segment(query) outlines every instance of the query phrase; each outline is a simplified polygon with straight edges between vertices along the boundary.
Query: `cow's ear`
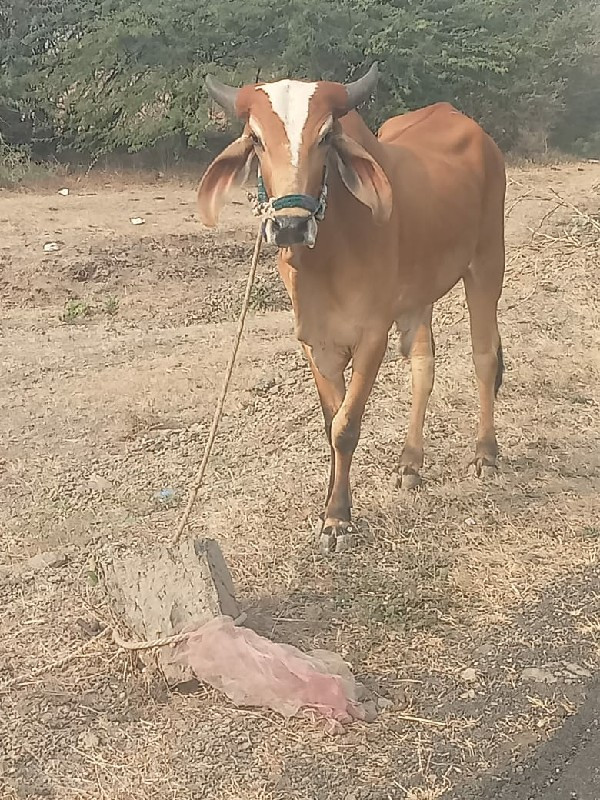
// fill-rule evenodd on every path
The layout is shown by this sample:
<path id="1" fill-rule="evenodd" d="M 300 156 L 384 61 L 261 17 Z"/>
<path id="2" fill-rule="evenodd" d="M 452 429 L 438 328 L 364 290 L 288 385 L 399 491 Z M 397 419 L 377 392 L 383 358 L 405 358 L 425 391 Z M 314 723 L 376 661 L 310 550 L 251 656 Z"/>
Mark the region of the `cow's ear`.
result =
<path id="1" fill-rule="evenodd" d="M 364 148 L 351 138 L 339 132 L 334 138 L 332 142 L 337 161 L 338 170 L 343 182 L 349 191 L 362 203 L 370 208 L 373 214 L 374 220 L 377 224 L 382 224 L 388 221 L 392 212 L 393 195 L 390 183 L 383 169 Z"/>
<path id="2" fill-rule="evenodd" d="M 205 225 L 213 227 L 217 224 L 220 211 L 231 189 L 236 185 L 240 185 L 247 179 L 255 156 L 253 142 L 249 136 L 243 135 L 227 147 L 209 166 L 204 174 L 198 189 L 198 204 L 200 218 Z"/>

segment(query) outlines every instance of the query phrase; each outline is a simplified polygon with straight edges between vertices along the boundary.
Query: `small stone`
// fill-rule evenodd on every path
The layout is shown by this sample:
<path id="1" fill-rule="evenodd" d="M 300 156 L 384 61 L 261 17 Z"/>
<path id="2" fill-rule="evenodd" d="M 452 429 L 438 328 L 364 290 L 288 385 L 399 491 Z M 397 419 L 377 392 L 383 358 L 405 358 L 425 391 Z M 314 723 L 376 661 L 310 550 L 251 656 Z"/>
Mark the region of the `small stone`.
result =
<path id="1" fill-rule="evenodd" d="M 379 696 L 377 699 L 377 708 L 380 710 L 385 710 L 393 706 L 393 701 L 390 699 L 385 697 Z"/>
<path id="2" fill-rule="evenodd" d="M 175 499 L 176 493 L 174 489 L 170 487 L 166 487 L 161 489 L 154 494 L 154 498 L 162 502 L 167 502 Z"/>
<path id="3" fill-rule="evenodd" d="M 522 732 L 515 734 L 513 738 L 513 743 L 516 747 L 520 748 L 524 748 L 532 746 L 537 744 L 539 738 L 537 734 L 531 731 L 522 731 Z"/>
<path id="4" fill-rule="evenodd" d="M 0 565 L 0 586 L 7 585 L 11 583 L 14 577 L 14 570 L 10 566 L 4 565 Z"/>
<path id="5" fill-rule="evenodd" d="M 58 189 L 58 194 L 62 196 L 68 196 L 69 194 L 69 189 L 67 188 L 63 188 L 59 190 Z"/>
<path id="6" fill-rule="evenodd" d="M 592 674 L 590 671 L 574 662 L 569 662 L 564 664 L 568 672 L 579 677 L 591 678 Z"/>
<path id="7" fill-rule="evenodd" d="M 112 484 L 107 479 L 100 475 L 93 473 L 88 480 L 87 484 L 89 488 L 95 491 L 100 491 L 100 492 L 109 490 L 112 488 Z"/>
<path id="8" fill-rule="evenodd" d="M 477 671 L 473 668 L 465 668 L 461 673 L 461 679 L 466 682 L 474 682 L 478 680 Z"/>
<path id="9" fill-rule="evenodd" d="M 75 621 L 78 626 L 88 637 L 92 638 L 98 635 L 102 630 L 102 625 L 97 619 L 93 618 L 89 620 L 80 618 Z M 88 705 L 91 703 L 87 703 Z"/>
<path id="10" fill-rule="evenodd" d="M 406 706 L 408 702 L 405 688 L 401 686 L 396 686 L 391 688 L 390 693 L 392 696 L 394 702 L 397 707 L 402 707 Z"/>
<path id="11" fill-rule="evenodd" d="M 56 242 L 46 242 L 43 247 L 44 252 L 55 252 L 59 250 L 59 244 Z"/>
<path id="12" fill-rule="evenodd" d="M 364 721 L 368 723 L 374 721 L 377 717 L 377 707 L 375 701 L 370 700 L 363 703 L 362 707 L 364 714 Z"/>
<path id="13" fill-rule="evenodd" d="M 129 219 L 132 225 L 141 225 L 145 224 L 145 220 L 143 218 L 139 217 L 134 217 Z"/>
<path id="14" fill-rule="evenodd" d="M 557 682 L 556 676 L 548 670 L 532 667 L 524 668 L 521 674 L 521 678 L 524 680 L 533 681 L 539 683 L 553 684 Z"/>
<path id="15" fill-rule="evenodd" d="M 66 554 L 55 551 L 49 551 L 47 552 L 39 553 L 28 560 L 24 566 L 25 570 L 30 570 L 37 571 L 52 568 L 57 568 L 66 565 L 68 559 Z"/>
<path id="16" fill-rule="evenodd" d="M 78 741 L 80 746 L 88 750 L 92 750 L 98 747 L 100 743 L 100 739 L 96 734 L 91 731 L 87 731 L 80 735 Z"/>

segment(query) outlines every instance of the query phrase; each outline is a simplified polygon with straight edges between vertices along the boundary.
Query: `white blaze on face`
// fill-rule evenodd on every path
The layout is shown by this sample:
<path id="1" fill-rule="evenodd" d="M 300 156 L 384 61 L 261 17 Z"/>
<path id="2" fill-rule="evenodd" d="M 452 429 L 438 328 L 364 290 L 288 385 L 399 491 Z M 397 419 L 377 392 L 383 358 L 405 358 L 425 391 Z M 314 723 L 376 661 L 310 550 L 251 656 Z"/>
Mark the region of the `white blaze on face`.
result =
<path id="1" fill-rule="evenodd" d="M 294 167 L 298 166 L 300 148 L 302 139 L 302 135 L 308 116 L 310 100 L 314 94 L 318 84 L 291 80 L 283 80 L 275 83 L 265 84 L 256 88 L 265 92 L 269 98 L 273 111 L 282 121 L 289 142 L 291 158 L 291 163 Z"/>

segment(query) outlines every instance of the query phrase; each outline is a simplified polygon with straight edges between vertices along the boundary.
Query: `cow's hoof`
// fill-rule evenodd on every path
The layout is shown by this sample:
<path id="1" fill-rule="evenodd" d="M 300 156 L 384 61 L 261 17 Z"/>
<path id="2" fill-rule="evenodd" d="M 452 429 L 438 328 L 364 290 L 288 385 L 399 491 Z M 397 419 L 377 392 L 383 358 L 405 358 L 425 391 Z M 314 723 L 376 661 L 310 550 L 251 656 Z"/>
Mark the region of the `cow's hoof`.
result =
<path id="1" fill-rule="evenodd" d="M 484 481 L 494 480 L 498 475 L 498 467 L 495 460 L 488 456 L 483 456 L 481 457 L 476 457 L 470 464 L 470 469 L 474 475 Z"/>
<path id="2" fill-rule="evenodd" d="M 319 547 L 322 553 L 327 556 L 340 553 L 354 547 L 358 531 L 355 525 L 351 522 L 338 521 L 332 524 L 325 525 L 323 518 L 320 519 L 316 527 L 316 531 Z"/>
<path id="3" fill-rule="evenodd" d="M 405 490 L 413 490 L 420 487 L 422 484 L 422 479 L 418 472 L 412 468 L 407 466 L 404 466 L 400 468 L 397 478 L 396 487 Z"/>

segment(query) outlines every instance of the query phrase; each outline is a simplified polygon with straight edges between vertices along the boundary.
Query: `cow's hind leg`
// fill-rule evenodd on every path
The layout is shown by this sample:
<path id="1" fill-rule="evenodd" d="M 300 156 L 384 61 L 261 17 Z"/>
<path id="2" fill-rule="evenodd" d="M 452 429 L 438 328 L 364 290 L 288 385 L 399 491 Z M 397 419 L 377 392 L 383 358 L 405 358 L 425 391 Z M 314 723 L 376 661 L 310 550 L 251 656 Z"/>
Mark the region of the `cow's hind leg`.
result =
<path id="1" fill-rule="evenodd" d="M 432 307 L 430 304 L 424 311 L 412 330 L 402 335 L 402 348 L 406 356 L 410 353 L 412 378 L 412 400 L 409 424 L 399 466 L 398 485 L 404 489 L 417 488 L 421 483 L 420 470 L 423 464 L 423 429 L 427 406 L 434 382 L 434 361 L 435 349 L 431 325 L 432 315 Z"/>
<path id="2" fill-rule="evenodd" d="M 471 463 L 477 475 L 483 477 L 496 474 L 498 449 L 494 419 L 495 398 L 501 385 L 504 368 L 501 343 L 497 322 L 497 306 L 500 295 L 503 271 L 503 259 L 498 258 L 496 261 L 478 262 L 472 265 L 464 278 L 466 296 L 470 319 L 473 361 L 479 390 L 480 410 L 475 456 Z"/>

